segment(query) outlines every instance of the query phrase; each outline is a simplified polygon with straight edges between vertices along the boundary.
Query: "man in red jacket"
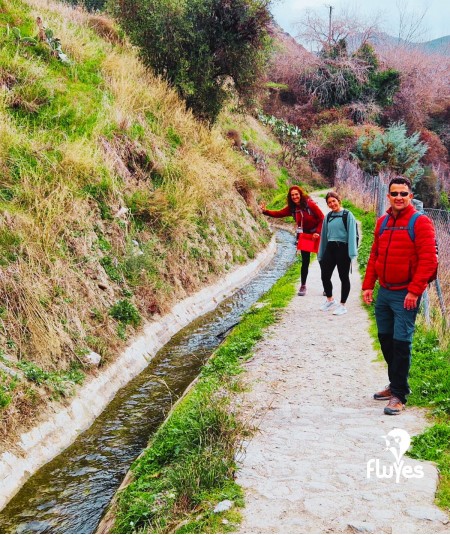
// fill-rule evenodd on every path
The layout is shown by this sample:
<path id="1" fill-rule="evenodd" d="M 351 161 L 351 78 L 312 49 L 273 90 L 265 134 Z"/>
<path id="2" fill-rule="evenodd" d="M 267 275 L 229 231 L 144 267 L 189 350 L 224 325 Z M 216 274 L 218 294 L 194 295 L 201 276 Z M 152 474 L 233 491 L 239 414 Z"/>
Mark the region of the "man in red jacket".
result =
<path id="1" fill-rule="evenodd" d="M 364 302 L 369 305 L 373 300 L 373 289 L 378 279 L 380 286 L 375 306 L 375 315 L 381 348 L 388 367 L 389 385 L 383 390 L 374 394 L 374 399 L 389 401 L 383 412 L 389 415 L 397 415 L 405 408 L 406 398 L 410 392 L 408 380 L 411 358 L 411 346 L 420 299 L 437 267 L 437 255 L 434 225 L 429 218 L 422 214 L 414 221 L 412 237 L 408 224 L 411 218 L 416 211 L 411 202 L 413 196 L 410 179 L 400 176 L 390 180 L 388 197 L 391 207 L 387 210 L 388 218 L 385 223 L 386 214 L 379 218 L 376 225 L 373 243 L 362 288 Z"/>

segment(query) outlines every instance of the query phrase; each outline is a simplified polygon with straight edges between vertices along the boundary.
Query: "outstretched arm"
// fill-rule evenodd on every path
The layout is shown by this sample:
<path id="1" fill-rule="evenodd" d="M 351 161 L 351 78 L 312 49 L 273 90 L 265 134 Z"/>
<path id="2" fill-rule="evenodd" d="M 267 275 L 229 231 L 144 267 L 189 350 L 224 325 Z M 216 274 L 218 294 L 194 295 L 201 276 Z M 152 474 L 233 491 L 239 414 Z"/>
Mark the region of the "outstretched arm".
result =
<path id="1" fill-rule="evenodd" d="M 264 206 L 263 210 L 263 214 L 272 217 L 276 218 L 280 218 L 290 216 L 292 216 L 289 205 L 280 210 L 267 210 Z"/>

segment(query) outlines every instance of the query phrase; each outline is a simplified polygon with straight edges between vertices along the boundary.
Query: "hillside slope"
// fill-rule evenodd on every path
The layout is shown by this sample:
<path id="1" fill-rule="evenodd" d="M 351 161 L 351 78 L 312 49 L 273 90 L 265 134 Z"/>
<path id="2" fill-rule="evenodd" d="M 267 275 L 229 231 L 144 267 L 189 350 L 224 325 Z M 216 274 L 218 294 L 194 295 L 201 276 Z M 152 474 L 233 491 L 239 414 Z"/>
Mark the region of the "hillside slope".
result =
<path id="1" fill-rule="evenodd" d="M 100 356 L 100 368 L 114 359 L 144 322 L 167 311 L 175 302 L 251 258 L 268 242 L 269 232 L 264 221 L 257 218 L 251 208 L 252 190 L 260 184 L 257 170 L 215 129 L 210 130 L 196 121 L 171 89 L 144 69 L 134 49 L 129 46 L 110 20 L 56 3 L 33 0 L 26 2 L 0 0 L 0 270 L 0 409 L 2 442 L 9 440 L 41 412 L 42 406 L 53 400 L 63 402 L 90 373 L 99 373 L 88 357 L 93 352 Z M 47 30 L 47 42 L 30 40 L 39 33 L 38 16 Z"/>

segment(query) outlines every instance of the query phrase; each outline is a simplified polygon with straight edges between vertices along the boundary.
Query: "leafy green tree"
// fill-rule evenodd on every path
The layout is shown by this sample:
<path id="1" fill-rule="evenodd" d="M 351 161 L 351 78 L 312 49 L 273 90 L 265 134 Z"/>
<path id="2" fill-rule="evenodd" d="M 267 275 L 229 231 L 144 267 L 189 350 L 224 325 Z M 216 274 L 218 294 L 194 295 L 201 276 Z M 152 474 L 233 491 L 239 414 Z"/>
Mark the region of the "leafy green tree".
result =
<path id="1" fill-rule="evenodd" d="M 139 47 L 145 63 L 175 86 L 179 93 L 197 116 L 213 123 L 230 93 L 230 88 L 234 88 L 242 99 L 248 99 L 259 80 L 267 62 L 270 42 L 267 29 L 271 19 L 268 8 L 269 0 L 114 0 L 114 13 L 130 37 L 133 43 Z"/>
<path id="2" fill-rule="evenodd" d="M 427 151 L 427 145 L 419 140 L 420 136 L 418 131 L 410 136 L 407 135 L 406 126 L 401 123 L 392 125 L 383 133 L 376 133 L 371 135 L 359 137 L 356 143 L 356 147 L 353 156 L 358 162 L 361 168 L 372 175 L 376 175 L 383 171 L 391 171 L 399 174 L 403 174 L 411 179 L 414 184 L 422 175 L 424 171 L 419 162 L 422 157 Z"/>

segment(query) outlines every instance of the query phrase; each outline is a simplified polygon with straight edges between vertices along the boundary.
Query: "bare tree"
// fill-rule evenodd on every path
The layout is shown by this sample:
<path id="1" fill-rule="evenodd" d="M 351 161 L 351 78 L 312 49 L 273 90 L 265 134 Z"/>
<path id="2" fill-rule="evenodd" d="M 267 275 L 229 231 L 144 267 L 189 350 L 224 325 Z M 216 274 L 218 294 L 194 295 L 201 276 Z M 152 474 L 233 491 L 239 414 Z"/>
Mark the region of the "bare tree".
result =
<path id="1" fill-rule="evenodd" d="M 335 46 L 344 39 L 353 49 L 372 39 L 379 40 L 381 36 L 381 29 L 386 23 L 383 19 L 383 14 L 380 10 L 368 18 L 361 17 L 355 9 L 348 6 L 340 6 L 339 9 L 325 3 L 322 8 L 305 10 L 302 19 L 297 23 L 298 31 L 297 38 L 317 50 L 323 50 L 329 47 Z M 417 42 L 424 39 L 428 30 L 425 24 L 425 18 L 428 11 L 428 6 L 420 11 L 410 9 L 408 0 L 397 0 L 396 5 L 398 12 L 397 28 L 390 31 L 397 37 L 398 42 Z"/>
<path id="2" fill-rule="evenodd" d="M 365 43 L 379 31 L 379 26 L 380 14 L 376 14 L 370 19 L 365 20 L 354 12 L 350 12 L 349 8 L 344 7 L 337 11 L 330 5 L 326 5 L 327 10 L 305 10 L 304 15 L 298 23 L 299 30 L 297 36 L 302 41 L 313 46 L 317 49 L 322 50 L 338 45 L 338 43 L 345 41 L 358 46 Z"/>
<path id="3" fill-rule="evenodd" d="M 388 49 L 383 52 L 385 64 L 401 72 L 401 80 L 400 91 L 396 94 L 393 107 L 390 112 L 392 120 L 405 120 L 410 128 L 419 128 L 425 124 L 430 114 L 448 105 L 450 98 L 450 59 L 444 56 L 427 54 L 418 50 L 407 47 L 398 46 L 394 48 Z"/>
<path id="4" fill-rule="evenodd" d="M 403 41 L 410 42 L 417 42 L 423 39 L 426 33 L 427 29 L 424 25 L 424 19 L 429 7 L 425 7 L 421 12 L 412 11 L 408 9 L 408 0 L 397 0 L 396 4 L 399 14 L 399 21 L 397 37 L 399 42 Z"/>

